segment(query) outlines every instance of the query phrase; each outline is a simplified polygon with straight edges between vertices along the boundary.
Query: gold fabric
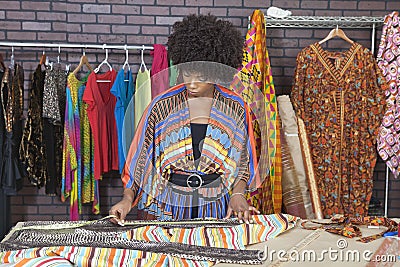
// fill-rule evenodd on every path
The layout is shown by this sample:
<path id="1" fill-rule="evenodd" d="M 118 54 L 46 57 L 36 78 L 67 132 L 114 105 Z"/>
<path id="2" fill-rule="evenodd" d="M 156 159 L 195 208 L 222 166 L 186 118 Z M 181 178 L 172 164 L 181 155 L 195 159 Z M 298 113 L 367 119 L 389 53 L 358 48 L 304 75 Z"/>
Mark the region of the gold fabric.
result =
<path id="1" fill-rule="evenodd" d="M 278 106 L 278 112 L 279 112 L 282 124 L 281 138 L 282 142 L 282 161 L 283 175 L 282 180 L 283 202 L 288 209 L 288 203 L 285 203 L 289 197 L 297 200 L 299 205 L 301 203 L 302 207 L 300 207 L 305 213 L 304 215 L 294 213 L 289 210 L 286 212 L 304 218 L 315 218 L 312 206 L 305 169 L 302 156 L 298 131 L 297 119 L 288 95 L 283 95 L 278 97 L 277 96 Z M 287 164 L 291 162 L 293 164 L 293 168 L 289 169 Z M 293 194 L 298 191 L 300 195 Z M 291 191 L 290 188 L 294 188 Z"/>
<path id="2" fill-rule="evenodd" d="M 306 132 L 304 122 L 301 118 L 298 118 L 299 135 L 302 153 L 304 161 L 304 165 L 308 183 L 309 185 L 310 195 L 311 201 L 315 215 L 315 218 L 319 219 L 323 219 L 322 207 L 321 204 L 318 192 L 318 190 L 312 163 L 310 150 Z"/>

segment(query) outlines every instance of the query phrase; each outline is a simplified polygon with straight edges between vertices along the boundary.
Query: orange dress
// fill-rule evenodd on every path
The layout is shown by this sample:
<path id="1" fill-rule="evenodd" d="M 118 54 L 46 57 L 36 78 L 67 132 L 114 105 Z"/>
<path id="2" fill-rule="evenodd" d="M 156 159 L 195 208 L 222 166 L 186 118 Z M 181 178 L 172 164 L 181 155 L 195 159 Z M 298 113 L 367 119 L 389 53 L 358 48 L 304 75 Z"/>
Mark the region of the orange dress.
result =
<path id="1" fill-rule="evenodd" d="M 300 51 L 298 56 L 294 83 L 291 95 L 294 108 L 297 114 L 304 122 L 310 146 L 311 157 L 324 217 L 328 218 L 336 214 L 343 214 L 353 216 L 362 216 L 367 214 L 368 206 L 372 192 L 372 176 L 377 157 L 376 150 L 376 140 L 378 132 L 378 128 L 384 113 L 386 84 L 371 52 L 357 43 L 353 43 L 351 47 L 345 52 L 329 52 L 323 49 L 318 42 Z"/>

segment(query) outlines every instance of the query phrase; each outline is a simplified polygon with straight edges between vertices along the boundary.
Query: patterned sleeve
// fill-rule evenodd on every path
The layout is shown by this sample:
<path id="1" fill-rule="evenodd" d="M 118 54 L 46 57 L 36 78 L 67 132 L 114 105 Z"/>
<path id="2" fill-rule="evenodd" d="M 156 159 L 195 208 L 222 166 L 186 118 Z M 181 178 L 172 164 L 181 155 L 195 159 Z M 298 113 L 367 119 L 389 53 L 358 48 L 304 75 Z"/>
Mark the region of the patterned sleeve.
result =
<path id="1" fill-rule="evenodd" d="M 248 106 L 244 103 L 244 111 L 243 124 L 240 126 L 243 127 L 243 131 L 247 133 L 247 136 L 245 136 L 243 146 L 243 150 L 247 153 L 241 153 L 240 157 L 239 166 L 239 173 L 238 178 L 242 180 L 246 181 L 248 190 L 252 191 L 258 187 L 261 183 L 259 174 L 257 168 L 257 160 L 255 140 L 252 124 L 250 120 L 250 110 Z"/>
<path id="2" fill-rule="evenodd" d="M 125 165 L 123 169 L 121 177 L 125 188 L 131 188 L 136 195 L 134 203 L 138 200 L 140 194 L 139 190 L 142 184 L 143 185 L 148 174 L 153 171 L 153 166 L 148 167 L 148 158 L 155 158 L 150 156 L 150 154 L 154 154 L 153 146 L 154 142 L 154 133 L 155 111 L 149 110 L 150 104 L 143 113 L 147 115 L 142 117 L 137 128 L 128 153 Z"/>
<path id="3" fill-rule="evenodd" d="M 304 120 L 304 101 L 303 88 L 305 84 L 306 72 L 305 74 L 306 69 L 306 65 L 304 61 L 303 52 L 300 52 L 297 57 L 296 62 L 296 67 L 294 75 L 294 79 L 291 94 L 291 100 L 292 104 L 297 116 L 298 117 Z"/>
<path id="4" fill-rule="evenodd" d="M 250 157 L 249 149 L 251 149 L 249 146 L 250 141 L 247 141 L 247 144 L 243 144 L 244 149 L 242 151 L 246 153 L 240 153 L 239 168 L 238 179 L 240 180 L 244 180 L 247 184 L 249 187 L 250 179 L 250 171 L 249 167 Z M 247 139 L 249 138 L 244 138 Z"/>

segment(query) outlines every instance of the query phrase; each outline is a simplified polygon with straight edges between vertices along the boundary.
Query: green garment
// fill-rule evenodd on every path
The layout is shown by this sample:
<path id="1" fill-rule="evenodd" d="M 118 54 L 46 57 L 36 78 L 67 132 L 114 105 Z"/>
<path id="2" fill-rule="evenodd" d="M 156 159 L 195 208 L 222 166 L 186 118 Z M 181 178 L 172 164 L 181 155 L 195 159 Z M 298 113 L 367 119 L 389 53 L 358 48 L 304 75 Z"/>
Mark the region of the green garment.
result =
<path id="1" fill-rule="evenodd" d="M 135 129 L 136 129 L 139 123 L 143 113 L 146 108 L 151 101 L 152 98 L 151 93 L 151 91 L 150 70 L 146 69 L 143 71 L 139 70 L 136 80 L 135 104 L 135 114 L 134 118 L 135 122 Z"/>

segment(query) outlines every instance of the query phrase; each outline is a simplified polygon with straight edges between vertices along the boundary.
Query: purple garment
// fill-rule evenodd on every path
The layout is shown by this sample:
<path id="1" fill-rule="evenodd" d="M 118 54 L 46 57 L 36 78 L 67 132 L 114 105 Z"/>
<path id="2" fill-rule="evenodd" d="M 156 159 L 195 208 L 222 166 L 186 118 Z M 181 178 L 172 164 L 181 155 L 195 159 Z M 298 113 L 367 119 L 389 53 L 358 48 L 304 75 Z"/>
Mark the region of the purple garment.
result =
<path id="1" fill-rule="evenodd" d="M 388 84 L 388 89 L 385 93 L 386 97 L 386 103 L 387 109 L 380 127 L 379 134 L 377 142 L 379 155 L 386 163 L 389 168 L 396 178 L 398 178 L 400 173 L 400 87 L 400 79 L 397 78 L 400 76 L 400 26 L 398 12 L 393 12 L 385 17 L 384 24 L 377 57 L 377 63 L 383 74 Z"/>
<path id="2" fill-rule="evenodd" d="M 150 72 L 151 76 L 152 96 L 153 100 L 156 96 L 165 91 L 169 88 L 169 82 L 168 63 L 168 59 L 167 52 L 166 48 L 162 45 L 158 44 L 153 44 L 154 50 L 150 54 L 154 57 L 152 65 Z"/>

